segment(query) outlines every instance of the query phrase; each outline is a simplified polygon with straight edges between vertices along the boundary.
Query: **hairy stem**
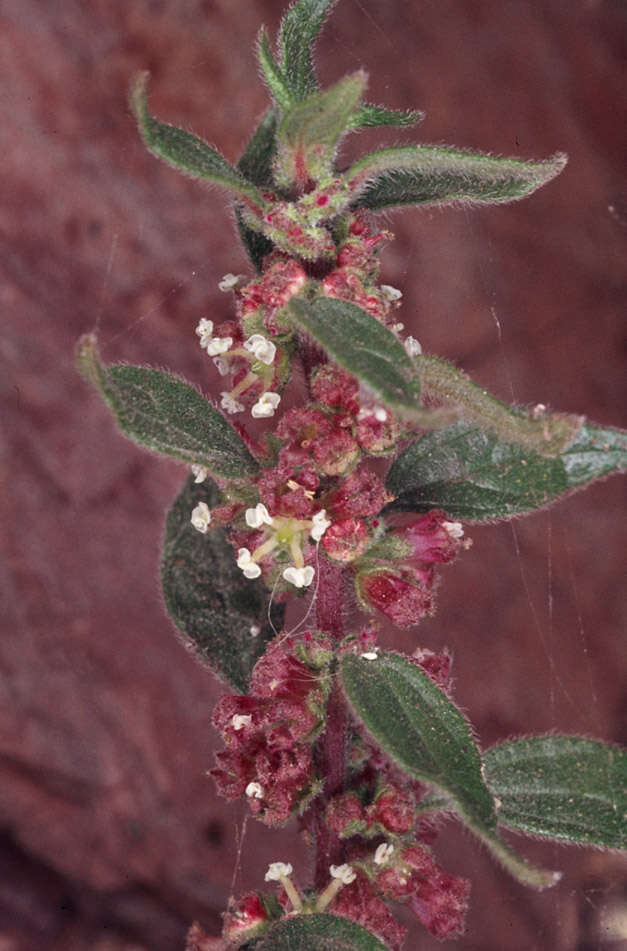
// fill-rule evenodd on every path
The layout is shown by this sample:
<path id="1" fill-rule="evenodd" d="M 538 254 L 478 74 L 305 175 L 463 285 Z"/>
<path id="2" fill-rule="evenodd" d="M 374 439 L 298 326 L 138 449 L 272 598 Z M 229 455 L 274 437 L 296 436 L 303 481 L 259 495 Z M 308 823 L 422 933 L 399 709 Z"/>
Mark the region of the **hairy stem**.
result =
<path id="1" fill-rule="evenodd" d="M 338 684 L 335 680 L 327 706 L 327 728 L 317 744 L 316 755 L 321 775 L 325 777 L 324 790 L 312 805 L 311 830 L 316 843 L 315 888 L 320 891 L 328 882 L 330 865 L 341 863 L 343 845 L 337 835 L 329 830 L 324 819 L 326 806 L 330 798 L 343 790 L 345 784 L 347 712 Z M 343 612 L 345 581 L 343 570 L 322 559 L 319 566 L 319 578 L 316 604 L 318 629 L 330 635 L 337 641 L 343 636 Z"/>

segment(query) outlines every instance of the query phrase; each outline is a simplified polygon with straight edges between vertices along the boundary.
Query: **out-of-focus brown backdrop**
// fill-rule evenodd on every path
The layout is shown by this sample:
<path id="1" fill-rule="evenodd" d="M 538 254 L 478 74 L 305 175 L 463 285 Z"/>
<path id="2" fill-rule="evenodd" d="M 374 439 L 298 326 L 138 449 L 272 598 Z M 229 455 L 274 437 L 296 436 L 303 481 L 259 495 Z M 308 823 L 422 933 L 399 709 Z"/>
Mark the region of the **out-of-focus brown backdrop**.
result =
<path id="1" fill-rule="evenodd" d="M 223 272 L 247 270 L 223 197 L 179 176 L 144 152 L 125 103 L 130 78 L 138 69 L 151 69 L 153 111 L 202 135 L 235 160 L 267 102 L 251 50 L 260 23 L 276 31 L 282 0 L 5 0 L 0 9 L 0 273 L 2 380 L 3 637 L 0 646 L 0 950 L 10 951 L 174 951 L 183 947 L 185 927 L 194 916 L 215 934 L 237 867 L 236 890 L 260 885 L 267 862 L 290 857 L 303 879 L 311 861 L 291 826 L 278 833 L 249 822 L 237 866 L 236 832 L 245 813 L 218 800 L 206 774 L 217 742 L 209 721 L 219 688 L 176 641 L 161 604 L 156 570 L 163 514 L 184 476 L 181 468 L 143 453 L 120 437 L 100 399 L 78 378 L 73 366 L 73 346 L 79 334 L 97 328 L 105 358 L 165 365 L 217 391 L 192 331 L 200 317 L 228 318 L 230 303 L 216 288 Z M 364 64 L 370 70 L 370 98 L 395 107 L 424 107 L 428 118 L 416 132 L 353 135 L 344 148 L 346 159 L 380 142 L 427 141 L 529 157 L 568 151 L 571 163 L 556 181 L 525 202 L 483 210 L 417 210 L 388 216 L 397 240 L 383 253 L 383 279 L 405 292 L 401 318 L 426 349 L 456 362 L 503 399 L 544 403 L 612 425 L 625 424 L 623 338 L 627 241 L 624 92 L 627 9 L 615 0 L 420 0 L 342 0 L 323 35 L 318 61 L 325 84 Z M 485 745 L 522 732 L 567 731 L 625 742 L 624 486 L 616 477 L 527 520 L 472 529 L 474 548 L 444 573 L 438 614 L 403 643 L 454 649 L 458 699 Z M 615 920 L 626 902 L 627 871 L 620 857 L 518 839 L 518 847 L 531 858 L 566 872 L 553 892 L 533 893 L 514 882 L 451 822 L 435 847 L 444 865 L 473 879 L 473 901 L 463 951 L 607 951 L 621 947 Z M 415 926 L 407 947 L 426 951 L 439 945 Z"/>

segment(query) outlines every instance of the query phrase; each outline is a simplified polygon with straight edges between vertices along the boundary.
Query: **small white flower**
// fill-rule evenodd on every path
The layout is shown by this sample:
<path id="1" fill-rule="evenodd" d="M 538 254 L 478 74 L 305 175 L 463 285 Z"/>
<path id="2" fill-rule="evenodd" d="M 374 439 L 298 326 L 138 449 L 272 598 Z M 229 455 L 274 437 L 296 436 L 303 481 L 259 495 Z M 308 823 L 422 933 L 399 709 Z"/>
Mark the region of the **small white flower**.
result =
<path id="1" fill-rule="evenodd" d="M 206 467 L 198 464 L 192 464 L 191 467 L 192 474 L 194 475 L 194 482 L 199 484 L 205 481 L 208 475 L 208 471 Z"/>
<path id="2" fill-rule="evenodd" d="M 252 715 L 241 715 L 235 714 L 232 718 L 231 722 L 234 730 L 239 731 L 252 722 Z"/>
<path id="3" fill-rule="evenodd" d="M 377 407 L 374 412 L 375 419 L 379 422 L 384 422 L 388 419 L 388 414 L 386 410 L 381 407 Z"/>
<path id="4" fill-rule="evenodd" d="M 445 521 L 441 523 L 443 527 L 453 539 L 459 539 L 463 537 L 464 531 L 461 522 L 457 521 L 453 522 L 449 521 Z"/>
<path id="5" fill-rule="evenodd" d="M 274 343 L 260 334 L 254 334 L 244 342 L 244 348 L 253 354 L 257 360 L 267 365 L 272 365 L 276 355 L 276 347 Z"/>
<path id="6" fill-rule="evenodd" d="M 394 846 L 389 843 L 381 843 L 376 850 L 374 857 L 374 863 L 377 865 L 385 865 L 394 851 Z"/>
<path id="7" fill-rule="evenodd" d="M 220 356 L 215 356 L 212 361 L 216 367 L 220 376 L 225 376 L 229 374 L 229 365 L 227 360 Z"/>
<path id="8" fill-rule="evenodd" d="M 340 879 L 344 885 L 350 884 L 356 879 L 356 874 L 353 869 L 349 864 L 344 864 L 337 866 L 331 865 L 329 870 L 332 878 Z"/>
<path id="9" fill-rule="evenodd" d="M 252 579 L 259 577 L 261 573 L 260 566 L 253 561 L 250 551 L 246 548 L 240 548 L 238 552 L 237 563 L 238 567 L 243 571 L 245 578 Z"/>
<path id="10" fill-rule="evenodd" d="M 391 302 L 395 302 L 401 299 L 403 295 L 400 290 L 389 285 L 380 285 L 380 289 L 386 299 Z"/>
<path id="11" fill-rule="evenodd" d="M 298 588 L 308 587 L 312 583 L 315 573 L 314 568 L 310 566 L 299 568 L 291 566 L 283 570 L 283 578 Z"/>
<path id="12" fill-rule="evenodd" d="M 263 503 L 258 503 L 255 508 L 246 509 L 245 516 L 246 524 L 252 528 L 259 528 L 264 524 L 271 525 L 273 524 L 273 520 L 266 507 Z"/>
<path id="13" fill-rule="evenodd" d="M 214 324 L 211 320 L 202 318 L 199 322 L 194 332 L 200 337 L 200 346 L 205 349 L 212 337 Z"/>
<path id="14" fill-rule="evenodd" d="M 407 353 L 411 357 L 419 356 L 422 352 L 422 348 L 418 340 L 417 340 L 412 336 L 408 336 L 404 342 L 404 347 Z"/>
<path id="15" fill-rule="evenodd" d="M 250 636 L 254 638 L 260 635 L 261 629 L 258 625 L 252 625 L 249 630 L 249 632 Z"/>
<path id="16" fill-rule="evenodd" d="M 531 414 L 533 419 L 537 419 L 542 417 L 546 412 L 547 408 L 545 404 L 541 403 L 537 403 L 533 408 Z"/>
<path id="17" fill-rule="evenodd" d="M 367 652 L 361 653 L 360 657 L 369 661 L 375 661 L 378 657 L 378 652 L 374 651 Z"/>
<path id="18" fill-rule="evenodd" d="M 269 882 L 272 881 L 280 881 L 281 878 L 290 876 L 293 871 L 292 865 L 288 863 L 277 862 L 271 863 L 265 876 L 265 881 Z"/>
<path id="19" fill-rule="evenodd" d="M 251 415 L 255 418 L 265 418 L 273 416 L 281 398 L 279 394 L 267 392 L 262 394 L 258 401 L 253 406 L 251 410 Z"/>
<path id="20" fill-rule="evenodd" d="M 201 341 L 201 345 L 205 347 L 208 355 L 212 357 L 218 355 L 223 354 L 229 350 L 233 343 L 233 338 L 228 336 L 224 337 L 213 337 L 208 340 L 206 346 Z"/>
<path id="21" fill-rule="evenodd" d="M 234 414 L 243 411 L 245 407 L 239 402 L 231 396 L 230 392 L 221 392 L 221 408 L 225 409 L 230 414 Z"/>
<path id="22" fill-rule="evenodd" d="M 199 502 L 192 511 L 190 520 L 192 524 L 197 530 L 203 534 L 207 533 L 211 518 L 211 513 L 208 505 L 204 502 Z"/>
<path id="23" fill-rule="evenodd" d="M 238 285 L 239 280 L 239 276 L 235 275 L 231 273 L 226 273 L 219 282 L 218 285 L 219 290 L 224 293 L 228 292 Z"/>
<path id="24" fill-rule="evenodd" d="M 322 509 L 313 516 L 312 521 L 312 527 L 310 530 L 310 537 L 317 542 L 322 538 L 328 527 L 332 524 L 331 521 L 326 518 L 326 510 Z"/>
<path id="25" fill-rule="evenodd" d="M 245 790 L 245 795 L 250 798 L 262 799 L 264 794 L 262 786 L 257 782 L 250 782 L 247 786 Z"/>

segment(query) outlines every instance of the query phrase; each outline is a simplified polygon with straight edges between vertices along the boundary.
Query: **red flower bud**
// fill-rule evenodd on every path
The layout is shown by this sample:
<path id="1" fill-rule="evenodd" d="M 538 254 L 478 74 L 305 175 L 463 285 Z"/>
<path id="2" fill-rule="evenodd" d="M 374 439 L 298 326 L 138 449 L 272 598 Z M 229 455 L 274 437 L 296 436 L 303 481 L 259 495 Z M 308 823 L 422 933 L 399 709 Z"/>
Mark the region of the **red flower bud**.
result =
<path id="1" fill-rule="evenodd" d="M 450 562 L 455 558 L 461 546 L 461 539 L 463 532 L 460 523 L 449 520 L 445 512 L 435 509 L 408 525 L 394 530 L 393 535 L 409 546 L 409 556 L 412 561 L 423 563 Z"/>
<path id="2" fill-rule="evenodd" d="M 368 809 L 368 817 L 371 822 L 377 822 L 393 833 L 402 834 L 409 832 L 415 824 L 415 805 L 414 800 L 409 790 L 397 786 L 389 785 Z"/>
<path id="3" fill-rule="evenodd" d="M 356 518 L 349 518 L 334 523 L 327 529 L 322 539 L 322 544 L 325 551 L 330 558 L 343 563 L 351 562 L 362 555 L 367 548 L 370 540 L 368 529 L 364 521 Z"/>
<path id="4" fill-rule="evenodd" d="M 401 951 L 406 931 L 395 919 L 383 901 L 378 896 L 374 888 L 364 876 L 358 873 L 356 879 L 350 884 L 342 888 L 334 900 L 329 910 L 334 914 L 340 915 L 354 921 L 380 938 L 391 951 Z"/>
<path id="5" fill-rule="evenodd" d="M 358 596 L 363 605 L 374 607 L 401 628 L 407 628 L 416 624 L 430 611 L 431 605 L 430 591 L 433 581 L 433 570 L 427 568 L 421 569 L 410 567 L 395 570 L 385 569 L 364 570 L 356 576 L 356 585 Z"/>
<path id="6" fill-rule="evenodd" d="M 355 471 L 345 478 L 335 490 L 325 498 L 325 507 L 333 519 L 340 519 L 355 516 L 366 517 L 378 514 L 381 510 L 393 497 L 387 492 L 383 483 L 376 474 L 364 469 Z"/>
<path id="7" fill-rule="evenodd" d="M 269 921 L 268 913 L 258 894 L 254 892 L 250 892 L 242 897 L 224 916 L 224 922 L 223 935 L 226 940 L 237 944 L 237 946 L 261 934 L 267 929 Z"/>
<path id="8" fill-rule="evenodd" d="M 365 812 L 361 801 L 355 793 L 345 793 L 333 797 L 328 804 L 325 817 L 326 823 L 330 830 L 340 836 L 351 836 L 357 834 L 365 828 Z"/>

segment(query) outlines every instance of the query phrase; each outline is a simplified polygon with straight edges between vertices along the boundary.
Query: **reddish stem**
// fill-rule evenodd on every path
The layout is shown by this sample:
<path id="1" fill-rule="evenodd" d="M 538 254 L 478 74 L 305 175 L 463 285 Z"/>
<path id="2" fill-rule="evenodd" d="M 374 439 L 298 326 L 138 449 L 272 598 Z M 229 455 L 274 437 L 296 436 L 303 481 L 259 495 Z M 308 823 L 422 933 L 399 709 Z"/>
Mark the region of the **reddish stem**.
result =
<path id="1" fill-rule="evenodd" d="M 330 798 L 343 790 L 345 784 L 346 756 L 347 711 L 338 683 L 334 680 L 326 711 L 327 723 L 325 732 L 317 743 L 316 756 L 320 772 L 325 781 L 324 790 L 312 805 L 311 829 L 316 841 L 315 887 L 319 891 L 329 882 L 329 865 L 341 863 L 343 845 L 337 835 L 328 829 L 324 817 L 327 804 Z M 318 629 L 330 635 L 338 642 L 343 636 L 344 574 L 342 569 L 321 558 L 320 563 L 316 604 Z"/>

